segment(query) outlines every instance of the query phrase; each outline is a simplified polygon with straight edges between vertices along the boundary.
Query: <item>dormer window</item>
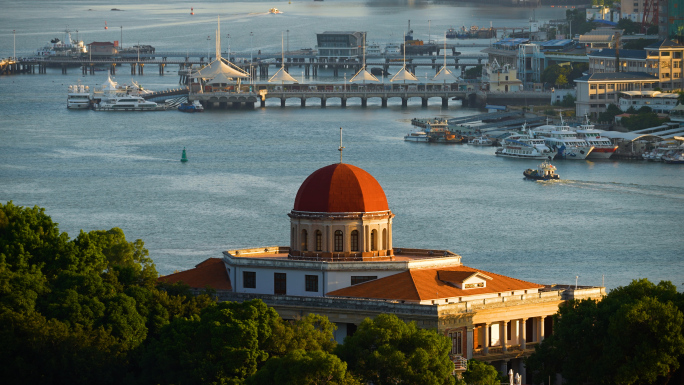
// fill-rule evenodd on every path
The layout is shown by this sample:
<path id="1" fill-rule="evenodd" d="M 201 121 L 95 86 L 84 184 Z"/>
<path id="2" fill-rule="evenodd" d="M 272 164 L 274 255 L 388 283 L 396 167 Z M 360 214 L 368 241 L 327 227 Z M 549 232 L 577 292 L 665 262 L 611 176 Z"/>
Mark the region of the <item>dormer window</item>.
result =
<path id="1" fill-rule="evenodd" d="M 480 272 L 474 271 L 445 271 L 440 270 L 438 273 L 438 279 L 447 284 L 464 290 L 471 289 L 486 288 L 486 280 L 492 280 L 492 278 Z"/>

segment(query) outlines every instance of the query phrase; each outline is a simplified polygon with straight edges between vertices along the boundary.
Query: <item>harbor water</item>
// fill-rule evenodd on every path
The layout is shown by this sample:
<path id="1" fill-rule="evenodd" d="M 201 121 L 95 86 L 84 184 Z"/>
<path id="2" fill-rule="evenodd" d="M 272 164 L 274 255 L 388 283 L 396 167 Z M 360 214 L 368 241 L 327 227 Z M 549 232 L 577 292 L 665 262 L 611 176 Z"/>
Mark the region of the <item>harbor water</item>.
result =
<path id="1" fill-rule="evenodd" d="M 255 110 L 209 110 L 200 114 L 184 114 L 176 111 L 111 113 L 66 110 L 66 87 L 79 81 L 92 87 L 106 80 L 106 73 L 84 76 L 76 69 L 63 76 L 58 69 L 43 75 L 0 76 L 0 201 L 26 206 L 40 205 L 73 238 L 81 231 L 122 227 L 129 240 L 143 239 L 161 274 L 187 269 L 210 257 L 220 257 L 223 250 L 289 244 L 288 217 L 299 185 L 313 170 L 339 161 L 339 127 L 343 127 L 345 161 L 369 171 L 382 185 L 394 214 L 393 235 L 395 247 L 448 249 L 461 255 L 468 266 L 543 284 L 572 284 L 614 287 L 628 284 L 633 279 L 670 280 L 681 289 L 684 278 L 682 227 L 684 215 L 684 166 L 636 161 L 554 161 L 562 181 L 526 182 L 521 173 L 539 162 L 495 157 L 494 148 L 463 145 L 433 145 L 405 142 L 402 137 L 413 129 L 410 119 L 463 116 L 482 112 L 453 104 L 444 109 L 436 98 L 424 109 L 416 98 L 404 109 L 397 98 L 381 109 L 379 100 L 370 100 L 365 108 L 351 98 L 345 109 L 332 99 L 324 109 L 312 100 L 302 109 L 294 98 L 283 108 L 274 100 Z M 17 29 L 17 44 L 36 49 L 69 25 L 87 41 L 116 41 L 122 22 L 124 35 L 163 50 L 206 49 L 206 36 L 214 34 L 216 13 L 222 15 L 221 33 L 230 34 L 232 49 L 249 52 L 249 32 L 254 31 L 254 50 L 278 51 L 281 31 L 289 28 L 290 49 L 313 47 L 316 33 L 328 30 L 367 30 L 384 42 L 401 35 L 410 17 L 416 37 L 427 39 L 427 19 L 434 35 L 461 24 L 488 26 L 494 12 L 484 7 L 459 7 L 452 4 L 393 1 L 345 2 L 196 2 L 194 20 L 185 1 L 156 6 L 130 1 L 117 2 L 120 13 L 79 1 L 35 2 L 35 8 L 9 4 L 16 25 L 2 22 L 0 56 L 12 56 L 12 29 Z M 149 74 L 132 78 L 147 88 L 157 90 L 178 87 L 174 68 L 164 76 Z M 525 24 L 531 10 L 507 7 L 494 22 Z M 537 9 L 536 18 L 561 18 L 564 11 Z M 130 84 L 131 75 L 121 73 L 116 81 Z M 274 5 L 285 13 L 278 15 L 265 14 Z M 107 36 L 101 26 L 105 19 L 111 27 Z M 180 163 L 183 147 L 190 161 Z M 53 8 L 47 17 L 40 5 Z M 331 81 L 324 74 L 317 81 Z"/>

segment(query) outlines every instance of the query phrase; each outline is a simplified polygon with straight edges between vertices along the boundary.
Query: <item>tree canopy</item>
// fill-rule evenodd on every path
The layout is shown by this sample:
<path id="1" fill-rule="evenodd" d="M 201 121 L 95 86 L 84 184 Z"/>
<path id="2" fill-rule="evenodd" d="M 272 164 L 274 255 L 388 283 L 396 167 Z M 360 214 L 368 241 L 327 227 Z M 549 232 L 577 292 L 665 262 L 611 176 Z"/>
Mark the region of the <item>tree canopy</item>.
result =
<path id="1" fill-rule="evenodd" d="M 554 333 L 541 343 L 527 360 L 528 375 L 532 373 L 535 384 L 556 373 L 561 373 L 569 384 L 645 384 L 666 383 L 679 368 L 684 356 L 684 295 L 678 292 L 671 282 L 661 282 L 656 285 L 645 279 L 633 281 L 630 285 L 612 290 L 602 301 L 592 300 L 571 301 L 561 307 L 555 318 Z"/>
<path id="2" fill-rule="evenodd" d="M 454 384 L 452 373 L 454 366 L 449 356 L 451 348 L 449 339 L 433 330 L 419 329 L 414 322 L 408 323 L 401 320 L 395 315 L 382 314 L 373 319 L 367 319 L 362 322 L 353 336 L 347 338 L 344 344 L 339 346 L 336 352 L 338 356 L 348 363 L 350 371 L 358 375 L 365 382 L 371 382 L 378 385 L 389 384 Z"/>

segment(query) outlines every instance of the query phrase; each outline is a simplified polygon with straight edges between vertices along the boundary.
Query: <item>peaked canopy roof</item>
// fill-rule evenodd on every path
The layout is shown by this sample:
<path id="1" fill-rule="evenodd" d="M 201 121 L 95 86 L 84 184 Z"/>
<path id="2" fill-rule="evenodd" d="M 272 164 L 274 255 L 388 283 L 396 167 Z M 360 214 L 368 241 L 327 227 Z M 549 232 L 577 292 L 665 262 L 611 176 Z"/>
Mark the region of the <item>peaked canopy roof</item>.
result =
<path id="1" fill-rule="evenodd" d="M 267 81 L 270 82 L 285 82 L 285 81 L 297 83 L 299 82 L 287 72 L 284 67 L 282 67 Z"/>
<path id="2" fill-rule="evenodd" d="M 433 78 L 433 80 L 440 81 L 451 81 L 455 80 L 455 78 L 451 71 L 445 66 L 443 66 L 440 70 Z"/>
<path id="3" fill-rule="evenodd" d="M 359 82 L 372 81 L 379 82 L 379 80 L 373 75 L 367 71 L 365 67 L 364 67 L 356 73 L 350 80 L 350 82 Z"/>
<path id="4" fill-rule="evenodd" d="M 214 77 L 219 74 L 223 74 L 230 78 L 250 78 L 249 74 L 238 68 L 233 67 L 233 66 L 230 62 L 226 63 L 226 59 L 220 58 L 213 61 L 208 65 L 197 72 L 196 76 L 205 79 L 210 79 Z"/>
<path id="5" fill-rule="evenodd" d="M 418 81 L 418 79 L 410 72 L 405 68 L 407 67 L 402 67 L 402 69 L 395 74 L 390 81 L 390 82 L 401 81 Z"/>
<path id="6" fill-rule="evenodd" d="M 215 76 L 209 80 L 208 79 L 207 84 L 224 84 L 233 83 L 233 79 L 231 78 L 227 75 L 223 73 L 220 73 Z"/>

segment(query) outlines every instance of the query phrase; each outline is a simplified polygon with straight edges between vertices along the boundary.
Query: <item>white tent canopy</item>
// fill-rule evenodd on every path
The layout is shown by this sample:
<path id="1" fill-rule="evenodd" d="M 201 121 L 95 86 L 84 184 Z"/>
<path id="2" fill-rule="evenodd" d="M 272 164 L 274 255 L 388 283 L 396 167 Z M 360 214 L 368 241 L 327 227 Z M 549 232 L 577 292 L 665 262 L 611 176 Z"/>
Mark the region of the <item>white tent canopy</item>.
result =
<path id="1" fill-rule="evenodd" d="M 198 71 L 195 75 L 198 77 L 205 79 L 209 79 L 213 78 L 219 74 L 223 74 L 230 78 L 250 78 L 249 74 L 245 72 L 238 68 L 236 68 L 229 64 L 228 65 L 222 57 L 218 59 L 213 61 L 207 66 Z"/>
<path id="2" fill-rule="evenodd" d="M 373 75 L 367 71 L 365 67 L 364 67 L 356 73 L 350 80 L 349 82 L 359 82 L 372 81 L 379 82 L 379 80 Z"/>
<path id="3" fill-rule="evenodd" d="M 227 84 L 232 83 L 235 81 L 224 73 L 220 73 L 215 76 L 209 80 L 208 79 L 207 84 Z"/>
<path id="4" fill-rule="evenodd" d="M 298 81 L 294 78 L 285 70 L 284 66 L 283 66 L 267 81 L 270 82 L 291 82 L 298 83 Z"/>
<path id="5" fill-rule="evenodd" d="M 445 66 L 440 69 L 440 70 L 433 78 L 433 80 L 438 81 L 450 82 L 456 79 L 450 70 Z"/>
<path id="6" fill-rule="evenodd" d="M 401 81 L 418 81 L 418 79 L 410 72 L 405 68 L 407 67 L 402 67 L 402 69 L 395 74 L 390 81 L 390 82 Z"/>

